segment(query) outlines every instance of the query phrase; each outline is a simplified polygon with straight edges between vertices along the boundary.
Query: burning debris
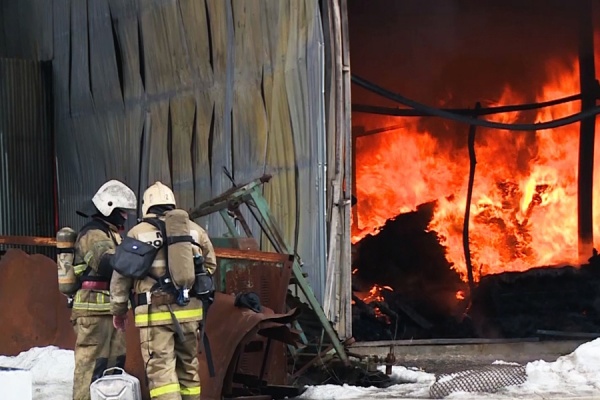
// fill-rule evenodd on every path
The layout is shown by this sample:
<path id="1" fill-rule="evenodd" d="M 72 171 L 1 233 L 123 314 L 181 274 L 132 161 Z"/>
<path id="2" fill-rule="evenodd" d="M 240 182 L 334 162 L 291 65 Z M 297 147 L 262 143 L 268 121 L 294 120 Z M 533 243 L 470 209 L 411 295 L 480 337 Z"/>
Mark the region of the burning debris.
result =
<path id="1" fill-rule="evenodd" d="M 577 174 L 579 139 L 579 124 L 571 124 L 557 129 L 528 132 L 515 132 L 478 128 L 476 141 L 477 167 L 474 182 L 469 234 L 475 278 L 507 271 L 524 271 L 541 265 L 578 265 L 577 202 Z M 469 157 L 465 139 L 467 135 L 466 127 L 430 123 L 422 118 L 389 118 L 393 123 L 374 116 L 384 125 L 393 125 L 394 129 L 373 135 L 358 137 L 356 143 L 356 188 L 358 201 L 353 222 L 353 242 L 357 243 L 368 235 L 378 232 L 389 219 L 416 209 L 419 204 L 433 201 L 437 204 L 426 230 L 436 232 L 447 251 L 446 258 L 464 280 L 467 274 L 462 242 L 469 167 Z M 485 107 L 523 103 L 534 98 L 537 103 L 571 96 L 580 92 L 577 55 L 572 55 L 570 63 L 547 62 L 543 85 L 529 89 L 513 87 L 507 84 L 497 101 L 485 103 Z M 528 121 L 544 121 L 554 120 L 580 111 L 580 103 L 572 101 L 532 111 L 512 112 L 487 116 L 489 120 L 508 123 Z M 600 223 L 600 184 L 594 184 L 594 223 Z M 596 180 L 600 175 L 600 163 L 596 163 Z M 600 130 L 600 119 L 596 119 L 596 130 Z M 600 59 L 600 46 L 595 47 Z"/>
<path id="2" fill-rule="evenodd" d="M 356 257 L 353 268 L 353 335 L 358 341 L 448 338 L 517 338 L 548 337 L 548 331 L 586 337 L 600 331 L 600 296 L 595 288 L 600 287 L 600 261 L 595 257 L 590 260 L 590 264 L 580 267 L 536 267 L 523 272 L 508 272 L 479 276 L 473 293 L 444 257 L 445 251 L 436 233 L 427 230 L 428 219 L 432 217 L 435 203 L 418 206 L 417 211 L 398 215 L 395 219 L 389 220 L 376 236 L 368 236 L 356 244 Z"/>

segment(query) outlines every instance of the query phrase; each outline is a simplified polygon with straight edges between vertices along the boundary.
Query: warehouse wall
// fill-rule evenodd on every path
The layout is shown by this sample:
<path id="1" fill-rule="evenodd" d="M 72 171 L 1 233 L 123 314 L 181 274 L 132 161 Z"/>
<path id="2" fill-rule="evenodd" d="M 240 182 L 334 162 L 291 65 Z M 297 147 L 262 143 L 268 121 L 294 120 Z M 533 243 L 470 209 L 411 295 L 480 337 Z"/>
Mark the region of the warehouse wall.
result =
<path id="1" fill-rule="evenodd" d="M 51 60 L 58 173 L 59 224 L 80 227 L 84 221 L 75 214 L 75 209 L 107 179 L 121 179 L 141 194 L 147 185 L 157 180 L 172 185 L 181 208 L 190 209 L 230 188 L 232 184 L 223 172 L 223 167 L 231 171 L 238 184 L 268 173 L 274 177 L 264 188 L 264 195 L 287 240 L 300 254 L 318 299 L 324 293 L 326 226 L 325 178 L 327 159 L 332 159 L 322 144 L 334 140 L 325 130 L 323 30 L 318 0 L 147 0 L 142 2 L 134 0 L 0 0 L 0 19 L 7 29 L 0 30 L 0 56 Z M 218 215 L 199 220 L 212 236 L 223 235 L 226 230 Z M 254 233 L 263 243 L 263 250 L 271 249 L 260 236 L 258 225 L 251 224 Z"/>

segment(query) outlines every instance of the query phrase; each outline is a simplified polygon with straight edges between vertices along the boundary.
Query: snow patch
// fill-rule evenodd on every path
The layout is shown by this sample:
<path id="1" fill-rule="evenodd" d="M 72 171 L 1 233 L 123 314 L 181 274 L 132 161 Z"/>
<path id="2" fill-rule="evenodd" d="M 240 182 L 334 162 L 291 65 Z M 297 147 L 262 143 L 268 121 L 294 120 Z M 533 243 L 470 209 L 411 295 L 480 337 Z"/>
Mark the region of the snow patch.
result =
<path id="1" fill-rule="evenodd" d="M 474 399 L 478 398 L 499 399 L 531 398 L 558 399 L 579 398 L 600 399 L 600 338 L 580 346 L 573 353 L 559 358 L 554 362 L 537 361 L 526 364 L 527 380 L 524 384 L 505 388 L 495 393 L 454 393 L 446 398 L 453 399 Z M 32 375 L 34 400 L 70 400 L 72 395 L 72 380 L 74 364 L 73 352 L 51 346 L 33 348 L 14 357 L 0 356 L 0 367 L 27 369 Z M 394 365 L 391 377 L 393 385 L 385 389 L 357 387 L 348 385 L 326 385 L 309 387 L 299 398 L 307 400 L 399 399 L 414 399 L 429 398 L 429 388 L 435 381 L 435 375 L 417 369 Z M 499 360 L 493 364 L 514 364 Z M 383 365 L 380 370 L 385 371 Z"/>
<path id="2" fill-rule="evenodd" d="M 535 398 L 552 399 L 600 399 L 600 338 L 580 345 L 573 353 L 558 358 L 555 362 L 536 361 L 526 364 L 527 379 L 524 384 L 504 388 L 495 393 L 473 393 L 459 392 L 453 393 L 445 398 L 452 399 L 478 399 L 482 398 L 493 399 Z M 391 377 L 394 382 L 401 383 L 382 389 L 373 387 L 365 388 L 346 385 L 340 386 L 332 385 L 314 386 L 310 387 L 299 397 L 306 400 L 336 400 L 410 398 L 414 399 L 429 398 L 429 388 L 435 381 L 435 375 L 421 371 L 394 365 Z M 519 365 L 515 363 L 498 360 L 492 364 L 499 365 Z"/>
<path id="3" fill-rule="evenodd" d="M 72 388 L 74 364 L 74 356 L 73 351 L 60 349 L 54 346 L 46 347 L 35 347 L 14 357 L 0 356 L 0 366 L 4 367 L 25 369 L 30 371 L 32 375 L 33 395 L 33 400 L 70 400 L 72 397 Z"/>

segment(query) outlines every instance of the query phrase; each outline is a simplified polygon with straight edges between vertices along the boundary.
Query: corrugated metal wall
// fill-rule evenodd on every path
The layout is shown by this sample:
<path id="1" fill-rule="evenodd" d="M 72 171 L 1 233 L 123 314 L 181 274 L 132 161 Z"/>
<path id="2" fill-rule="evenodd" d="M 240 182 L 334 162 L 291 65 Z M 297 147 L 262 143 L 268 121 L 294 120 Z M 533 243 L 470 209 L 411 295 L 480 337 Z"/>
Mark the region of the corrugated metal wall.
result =
<path id="1" fill-rule="evenodd" d="M 83 221 L 74 214 L 75 208 L 107 179 L 118 178 L 138 192 L 157 179 L 173 186 L 180 207 L 189 209 L 229 189 L 231 185 L 221 168 L 231 170 L 237 182 L 248 181 L 268 172 L 274 177 L 265 188 L 264 194 L 288 241 L 297 248 L 318 298 L 323 294 L 325 262 L 324 189 L 325 156 L 319 147 L 325 140 L 323 92 L 323 37 L 318 0 L 161 0 L 140 2 L 135 0 L 54 0 L 53 72 L 59 175 L 60 223 L 79 226 Z M 217 215 L 200 221 L 213 237 L 225 233 L 225 228 Z"/>
<path id="2" fill-rule="evenodd" d="M 55 230 L 54 224 L 53 171 L 53 151 L 51 131 L 52 114 L 47 108 L 49 92 L 51 88 L 49 81 L 49 65 L 35 61 L 0 58 L 0 235 L 54 236 Z"/>
<path id="3" fill-rule="evenodd" d="M 58 152 L 60 223 L 78 227 L 84 222 L 73 213 L 76 207 L 108 178 L 122 179 L 138 192 L 156 178 L 172 184 L 182 207 L 190 208 L 231 187 L 221 168 L 226 166 L 240 183 L 267 172 L 275 176 L 264 192 L 286 237 L 302 257 L 318 299 L 323 299 L 327 252 L 330 270 L 337 268 L 334 279 L 343 278 L 347 249 L 345 192 L 334 198 L 334 183 L 339 187 L 340 177 L 350 183 L 348 172 L 337 162 L 346 150 L 339 145 L 348 133 L 337 117 L 346 118 L 336 107 L 346 95 L 335 90 L 342 66 L 335 64 L 336 34 L 330 9 L 337 3 L 344 9 L 345 0 L 79 0 L 0 0 L 0 57 L 53 61 L 55 127 Z M 200 221 L 215 236 L 226 231 L 217 217 Z M 329 304 L 346 302 L 339 292 L 343 284 L 330 292 Z M 339 320 L 340 304 L 330 315 Z"/>

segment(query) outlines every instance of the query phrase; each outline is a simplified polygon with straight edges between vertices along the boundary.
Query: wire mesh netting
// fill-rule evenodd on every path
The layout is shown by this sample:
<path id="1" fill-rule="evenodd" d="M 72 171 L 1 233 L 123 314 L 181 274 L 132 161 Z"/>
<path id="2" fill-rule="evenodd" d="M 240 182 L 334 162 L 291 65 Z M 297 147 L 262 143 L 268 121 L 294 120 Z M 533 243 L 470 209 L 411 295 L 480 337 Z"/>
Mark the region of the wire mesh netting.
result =
<path id="1" fill-rule="evenodd" d="M 493 393 L 504 387 L 522 384 L 526 381 L 526 371 L 525 366 L 517 365 L 491 365 L 475 369 L 471 369 L 448 374 L 443 374 L 436 376 L 436 381 L 430 388 L 429 393 L 431 398 L 443 398 L 454 392 L 466 392 Z"/>

